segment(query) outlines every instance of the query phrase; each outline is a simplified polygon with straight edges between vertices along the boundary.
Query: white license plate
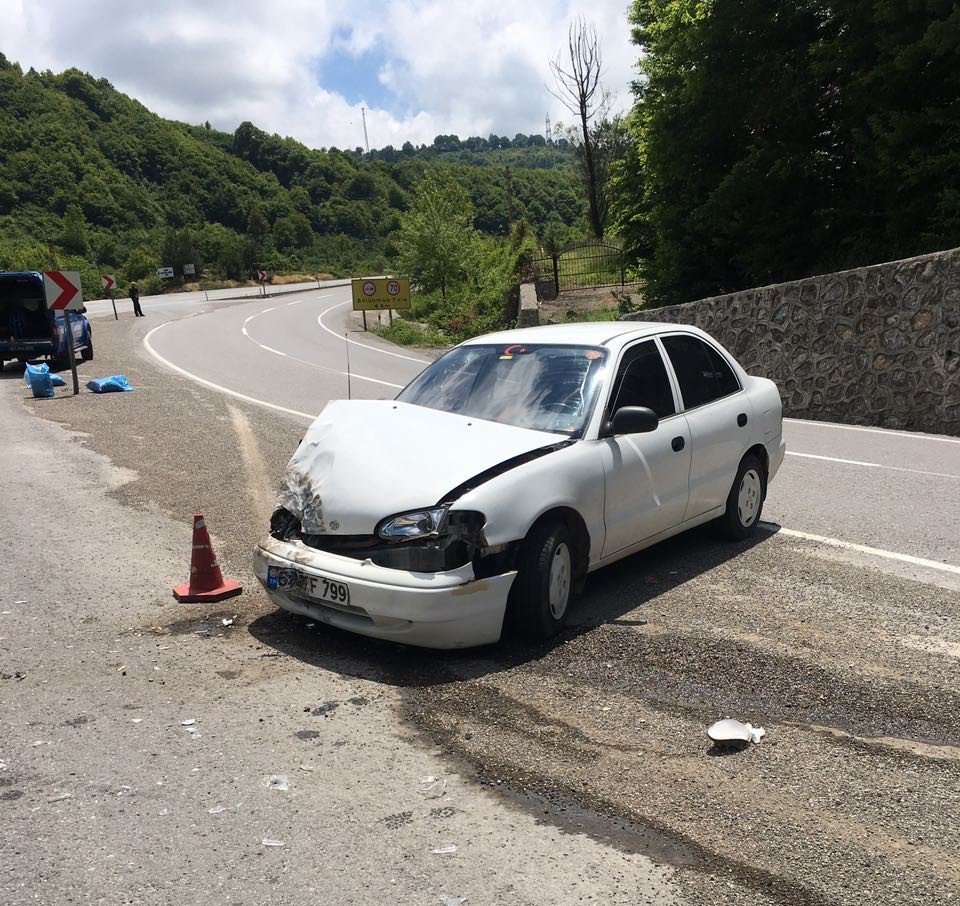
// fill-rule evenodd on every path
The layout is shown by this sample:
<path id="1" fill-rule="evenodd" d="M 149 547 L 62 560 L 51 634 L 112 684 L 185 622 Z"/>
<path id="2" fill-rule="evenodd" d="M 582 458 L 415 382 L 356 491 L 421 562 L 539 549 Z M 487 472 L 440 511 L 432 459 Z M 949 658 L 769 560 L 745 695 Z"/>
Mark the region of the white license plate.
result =
<path id="1" fill-rule="evenodd" d="M 349 605 L 350 601 L 349 586 L 342 582 L 321 576 L 307 574 L 295 569 L 268 566 L 267 588 L 283 591 L 295 591 L 307 597 L 334 604 Z"/>

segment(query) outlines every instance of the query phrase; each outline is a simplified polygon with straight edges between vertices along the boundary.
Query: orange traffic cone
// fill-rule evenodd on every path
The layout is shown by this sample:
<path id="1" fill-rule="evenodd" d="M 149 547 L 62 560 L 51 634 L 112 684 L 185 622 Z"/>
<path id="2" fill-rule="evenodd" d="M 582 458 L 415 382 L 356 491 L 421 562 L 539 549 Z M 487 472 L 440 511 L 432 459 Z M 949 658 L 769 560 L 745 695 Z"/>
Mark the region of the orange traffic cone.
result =
<path id="1" fill-rule="evenodd" d="M 181 603 L 200 602 L 218 602 L 242 593 L 242 586 L 233 580 L 224 579 L 213 551 L 203 515 L 198 513 L 195 517 L 194 522 L 191 564 L 189 582 L 176 586 L 173 590 L 174 597 Z"/>

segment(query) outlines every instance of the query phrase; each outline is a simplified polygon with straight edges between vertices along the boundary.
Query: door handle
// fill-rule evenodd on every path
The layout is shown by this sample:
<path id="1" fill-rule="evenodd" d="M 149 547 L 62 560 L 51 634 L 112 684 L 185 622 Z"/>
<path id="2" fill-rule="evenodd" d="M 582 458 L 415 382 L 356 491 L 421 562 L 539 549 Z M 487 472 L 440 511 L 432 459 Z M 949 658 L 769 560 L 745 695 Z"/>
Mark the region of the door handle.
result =
<path id="1" fill-rule="evenodd" d="M 683 436 L 679 436 L 672 439 L 671 444 L 673 451 L 678 452 L 683 450 L 685 445 L 685 440 Z"/>
<path id="2" fill-rule="evenodd" d="M 740 413 L 737 418 L 737 422 L 738 426 L 743 427 L 748 423 L 748 416 L 744 413 Z"/>

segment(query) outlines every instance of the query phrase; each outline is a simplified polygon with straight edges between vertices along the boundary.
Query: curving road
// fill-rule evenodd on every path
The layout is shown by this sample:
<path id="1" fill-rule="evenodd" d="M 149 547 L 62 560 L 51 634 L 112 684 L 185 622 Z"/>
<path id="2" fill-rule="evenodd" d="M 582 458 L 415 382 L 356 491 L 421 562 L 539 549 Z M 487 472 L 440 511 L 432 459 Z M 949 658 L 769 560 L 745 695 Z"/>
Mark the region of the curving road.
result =
<path id="1" fill-rule="evenodd" d="M 857 560 L 900 575 L 916 576 L 952 587 L 960 587 L 960 537 L 955 516 L 960 510 L 960 439 L 787 419 L 788 457 L 770 492 L 764 518 L 784 527 L 784 533 L 820 546 L 828 556 Z M 144 338 L 147 350 L 163 364 L 204 385 L 305 421 L 313 418 L 328 400 L 348 395 L 347 363 L 349 350 L 350 392 L 356 398 L 391 398 L 428 363 L 428 359 L 363 332 L 351 311 L 349 286 L 334 285 L 211 307 L 199 293 L 190 298 L 144 299 L 144 311 L 161 322 Z M 108 304 L 90 303 L 92 317 L 112 317 Z"/>

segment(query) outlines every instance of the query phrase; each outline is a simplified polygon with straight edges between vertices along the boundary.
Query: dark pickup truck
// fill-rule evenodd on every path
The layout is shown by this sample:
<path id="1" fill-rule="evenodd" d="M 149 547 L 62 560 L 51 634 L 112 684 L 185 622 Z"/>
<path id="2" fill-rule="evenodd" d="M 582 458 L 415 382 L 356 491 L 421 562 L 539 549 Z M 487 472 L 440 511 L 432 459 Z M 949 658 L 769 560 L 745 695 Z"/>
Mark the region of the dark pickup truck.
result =
<path id="1" fill-rule="evenodd" d="M 85 362 L 93 358 L 92 330 L 82 311 L 54 312 L 46 308 L 43 275 L 36 272 L 0 272 L 0 368 L 6 360 L 16 359 L 22 366 L 26 361 L 41 357 L 52 358 L 55 367 L 70 367 L 70 357 L 67 330 L 68 323 L 74 335 L 74 348 Z"/>

